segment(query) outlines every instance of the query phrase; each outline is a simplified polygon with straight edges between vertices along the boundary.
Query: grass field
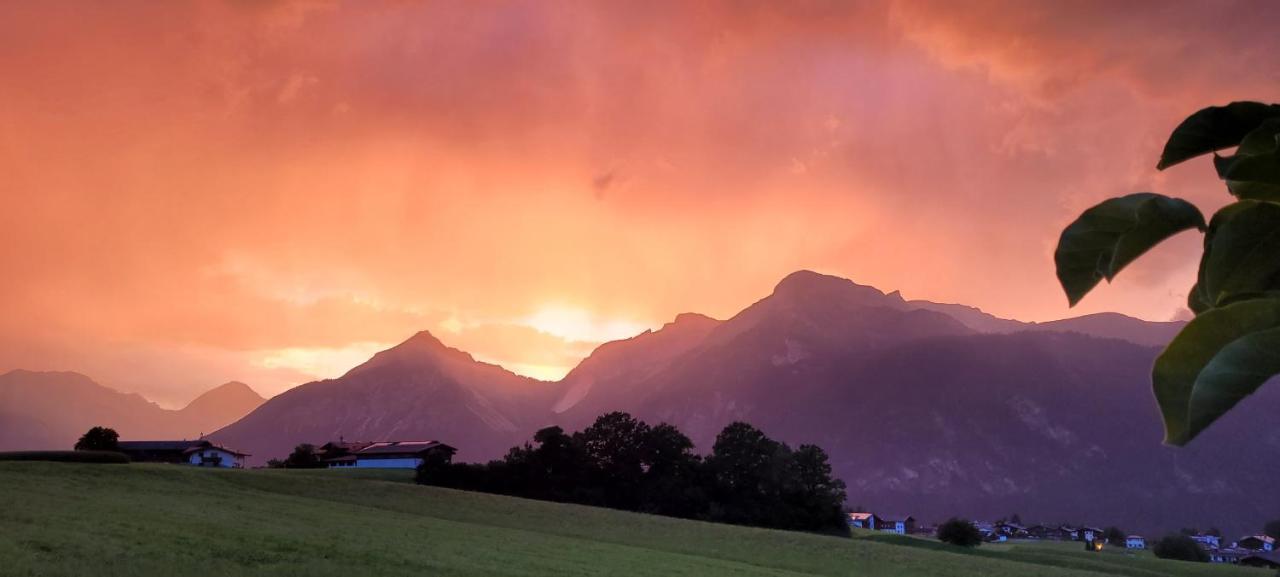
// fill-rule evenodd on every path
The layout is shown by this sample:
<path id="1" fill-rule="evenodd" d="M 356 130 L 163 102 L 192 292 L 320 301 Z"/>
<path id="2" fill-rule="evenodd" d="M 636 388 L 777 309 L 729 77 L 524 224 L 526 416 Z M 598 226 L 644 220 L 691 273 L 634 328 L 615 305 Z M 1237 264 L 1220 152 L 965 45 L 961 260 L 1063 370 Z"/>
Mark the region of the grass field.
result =
<path id="1" fill-rule="evenodd" d="M 1204 576 L 1272 577 L 1269 571 L 1164 561 L 1113 550 L 1091 555 L 1072 544 L 994 545 L 966 553 L 927 539 L 865 533 L 849 539 L 720 525 L 417 486 L 406 472 L 236 470 L 211 470 L 169 465 L 94 465 L 63 463 L 0 462 L 0 575 L 118 575 L 123 576 L 328 575 L 790 575 L 915 576 Z"/>

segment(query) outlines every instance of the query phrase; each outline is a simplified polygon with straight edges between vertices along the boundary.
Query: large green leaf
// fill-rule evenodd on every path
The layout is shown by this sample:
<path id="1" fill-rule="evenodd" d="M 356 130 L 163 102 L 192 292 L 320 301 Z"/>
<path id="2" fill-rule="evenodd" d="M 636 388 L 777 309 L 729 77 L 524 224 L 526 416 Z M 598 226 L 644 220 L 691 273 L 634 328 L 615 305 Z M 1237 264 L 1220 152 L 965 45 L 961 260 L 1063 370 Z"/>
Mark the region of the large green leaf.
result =
<path id="1" fill-rule="evenodd" d="M 1212 387 L 1222 386 L 1215 380 L 1206 385 L 1206 392 L 1211 404 L 1195 410 L 1195 427 L 1192 426 L 1192 411 L 1193 393 L 1199 385 L 1197 381 L 1203 371 L 1223 350 L 1236 341 L 1253 334 L 1280 328 L 1280 298 L 1263 298 L 1237 302 L 1205 311 L 1189 322 L 1158 357 L 1153 369 L 1153 389 L 1164 419 L 1166 443 L 1180 446 L 1188 442 L 1222 413 L 1209 410 L 1214 406 L 1222 407 L 1222 403 L 1213 399 Z M 1237 353 L 1231 358 L 1240 358 Z"/>
<path id="2" fill-rule="evenodd" d="M 1222 349 L 1198 375 L 1190 399 L 1189 412 L 1188 439 L 1193 438 L 1272 377 L 1280 373 L 1280 328 L 1255 332 L 1234 341 Z"/>
<path id="3" fill-rule="evenodd" d="M 1214 163 L 1220 177 L 1227 181 L 1228 189 L 1236 196 L 1243 199 L 1280 200 L 1280 118 L 1273 118 L 1264 122 L 1256 129 L 1245 136 L 1235 154 L 1227 157 L 1214 157 Z"/>
<path id="4" fill-rule="evenodd" d="M 1186 229 L 1206 227 L 1203 216 L 1195 206 L 1183 200 L 1152 193 L 1136 193 L 1122 197 L 1110 199 L 1086 211 L 1062 232 L 1055 254 L 1057 274 L 1072 307 L 1102 280 L 1111 281 L 1119 271 L 1139 256 L 1163 240 Z"/>
<path id="5" fill-rule="evenodd" d="M 1165 145 L 1157 168 L 1162 170 L 1191 158 L 1240 144 L 1243 138 L 1269 118 L 1280 117 L 1280 105 L 1251 102 L 1235 102 L 1226 106 L 1205 108 L 1189 117 L 1176 127 Z"/>
<path id="6" fill-rule="evenodd" d="M 1280 288 L 1280 204 L 1261 201 L 1243 200 L 1224 207 L 1212 219 L 1206 239 L 1205 250 L 1201 263 L 1197 287 L 1203 300 L 1211 307 L 1220 306 L 1230 301 Z"/>

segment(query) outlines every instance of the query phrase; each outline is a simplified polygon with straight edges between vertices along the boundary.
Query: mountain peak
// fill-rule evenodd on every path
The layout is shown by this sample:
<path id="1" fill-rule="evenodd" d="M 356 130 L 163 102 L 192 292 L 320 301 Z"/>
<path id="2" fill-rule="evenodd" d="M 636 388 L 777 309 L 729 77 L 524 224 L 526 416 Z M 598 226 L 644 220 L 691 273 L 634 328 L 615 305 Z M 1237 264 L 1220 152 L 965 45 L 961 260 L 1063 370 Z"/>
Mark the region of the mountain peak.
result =
<path id="1" fill-rule="evenodd" d="M 902 300 L 900 294 L 888 295 L 872 286 L 858 284 L 846 278 L 819 273 L 809 270 L 800 270 L 787 275 L 777 284 L 773 292 L 773 296 L 788 302 L 801 301 L 819 303 L 836 300 L 881 305 L 901 304 Z M 884 299 L 892 299 L 892 304 Z"/>
<path id="2" fill-rule="evenodd" d="M 680 326 L 682 327 L 687 326 L 716 324 L 720 322 L 718 320 L 703 314 L 690 312 L 678 313 L 672 322 L 666 324 L 664 327 Z"/>

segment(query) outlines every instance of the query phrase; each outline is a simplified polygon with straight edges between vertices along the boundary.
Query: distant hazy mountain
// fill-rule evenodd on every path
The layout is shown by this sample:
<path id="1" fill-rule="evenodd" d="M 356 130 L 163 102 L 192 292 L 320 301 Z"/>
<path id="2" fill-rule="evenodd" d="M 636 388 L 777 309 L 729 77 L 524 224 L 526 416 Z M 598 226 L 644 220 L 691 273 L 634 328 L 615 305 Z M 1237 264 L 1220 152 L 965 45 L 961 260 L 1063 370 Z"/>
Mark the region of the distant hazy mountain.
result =
<path id="1" fill-rule="evenodd" d="M 211 433 L 243 417 L 267 401 L 242 382 L 232 381 L 205 392 L 176 413 L 186 430 L 194 429 L 201 433 Z"/>
<path id="2" fill-rule="evenodd" d="M 318 381 L 299 386 L 271 399 L 248 416 L 214 434 L 213 438 L 254 454 L 253 462 L 260 462 L 269 457 L 284 456 L 300 442 L 320 444 L 330 440 L 441 440 L 459 448 L 458 459 L 483 459 L 497 456 L 549 421 L 556 385 L 519 376 L 495 365 L 475 361 L 469 354 L 447 347 L 425 331 L 380 354 L 337 379 Z"/>
<path id="3" fill-rule="evenodd" d="M 0 375 L 0 450 L 53 449 L 70 449 L 81 434 L 91 427 L 100 425 L 114 428 L 125 439 L 154 438 L 196 438 L 203 432 L 211 432 L 247 414 L 262 403 L 263 399 L 242 383 L 228 383 L 206 393 L 180 411 L 167 410 L 136 394 L 125 394 L 103 386 L 80 374 L 72 372 L 39 372 L 16 370 Z"/>

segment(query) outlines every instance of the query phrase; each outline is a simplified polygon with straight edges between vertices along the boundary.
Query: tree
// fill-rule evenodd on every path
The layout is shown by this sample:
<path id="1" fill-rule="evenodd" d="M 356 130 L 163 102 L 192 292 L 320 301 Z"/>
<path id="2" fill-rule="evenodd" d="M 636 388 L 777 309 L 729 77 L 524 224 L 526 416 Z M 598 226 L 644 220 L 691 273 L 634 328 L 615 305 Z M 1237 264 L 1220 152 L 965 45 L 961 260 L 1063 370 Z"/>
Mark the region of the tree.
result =
<path id="1" fill-rule="evenodd" d="M 1123 545 L 1126 540 L 1126 533 L 1118 527 L 1112 526 L 1104 530 L 1103 536 L 1108 544 L 1113 545 Z"/>
<path id="2" fill-rule="evenodd" d="M 296 446 L 294 450 L 285 460 L 283 464 L 284 468 L 322 468 L 324 465 L 314 445 L 304 443 Z"/>
<path id="3" fill-rule="evenodd" d="M 1264 526 L 1263 532 L 1267 535 L 1280 540 L 1280 519 L 1267 522 Z"/>
<path id="4" fill-rule="evenodd" d="M 1169 535 L 1162 538 L 1154 545 L 1153 552 L 1158 557 L 1164 559 L 1198 562 L 1208 562 L 1208 555 L 1196 541 L 1185 535 Z"/>
<path id="5" fill-rule="evenodd" d="M 1010 517 L 1009 522 L 1018 525 L 1022 525 L 1022 520 L 1019 514 L 1015 513 Z"/>
<path id="6" fill-rule="evenodd" d="M 119 451 L 118 441 L 119 435 L 114 429 L 100 426 L 95 426 L 90 429 L 80 437 L 73 448 L 78 451 Z"/>
<path id="7" fill-rule="evenodd" d="M 1236 201 L 1219 210 L 1207 224 L 1201 212 L 1187 201 L 1147 192 L 1109 199 L 1085 211 L 1062 232 L 1055 254 L 1056 273 L 1072 307 L 1102 280 L 1110 281 L 1127 265 L 1160 242 L 1180 232 L 1197 228 L 1206 234 L 1197 283 L 1189 290 L 1188 305 L 1195 315 L 1158 357 L 1152 371 L 1153 390 L 1165 423 L 1165 443 L 1182 447 L 1280 370 L 1280 260 L 1273 258 L 1280 247 L 1280 105 L 1237 101 L 1226 106 L 1204 108 L 1177 126 L 1166 143 L 1157 167 L 1160 171 L 1192 158 L 1214 152 L 1214 168 Z M 1217 156 L 1216 151 L 1234 146 L 1239 147 L 1229 156 Z"/>
<path id="8" fill-rule="evenodd" d="M 982 542 L 982 534 L 969 520 L 953 517 L 940 525 L 937 530 L 937 538 L 942 542 L 957 546 L 970 548 L 979 546 Z"/>

